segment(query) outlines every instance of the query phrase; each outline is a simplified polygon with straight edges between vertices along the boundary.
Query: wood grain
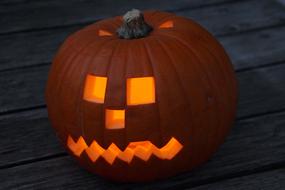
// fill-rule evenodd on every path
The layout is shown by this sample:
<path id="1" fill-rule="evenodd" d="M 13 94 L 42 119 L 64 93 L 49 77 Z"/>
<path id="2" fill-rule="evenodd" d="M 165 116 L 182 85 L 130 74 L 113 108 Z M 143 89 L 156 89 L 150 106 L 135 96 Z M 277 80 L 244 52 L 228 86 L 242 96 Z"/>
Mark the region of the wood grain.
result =
<path id="1" fill-rule="evenodd" d="M 135 8 L 142 10 L 149 9 L 155 9 L 172 11 L 186 8 L 188 9 L 212 5 L 226 2 L 230 2 L 233 0 L 209 0 L 205 1 L 195 0 L 190 1 L 186 0 L 175 1 L 171 0 L 151 0 L 143 1 L 139 0 L 125 1 L 116 1 L 112 0 L 96 1 L 89 0 L 75 1 L 76 0 L 68 1 L 58 1 L 52 0 L 47 3 L 44 1 L 34 1 L 14 4 L 0 4 L 0 14 L 1 16 L 0 25 L 5 26 L 0 28 L 0 34 L 5 34 L 13 32 L 25 31 L 29 31 L 32 29 L 42 29 L 66 26 L 67 25 L 72 25 L 80 23 L 89 23 L 99 19 L 123 14 L 130 9 Z"/>
<path id="2" fill-rule="evenodd" d="M 198 1 L 169 1 L 162 5 L 160 0 L 153 0 L 141 3 L 136 0 L 131 5 L 138 4 L 147 8 L 152 3 L 159 8 L 174 11 L 178 14 L 192 18 L 196 20 L 218 37 L 230 55 L 238 75 L 240 91 L 240 98 L 238 114 L 239 119 L 226 142 L 214 157 L 204 166 L 196 171 L 188 173 L 163 181 L 147 184 L 115 184 L 88 173 L 78 167 L 60 146 L 49 124 L 44 106 L 43 93 L 50 61 L 58 46 L 66 36 L 87 24 L 102 18 L 119 14 L 129 7 L 124 7 L 115 11 L 115 4 L 110 8 L 106 8 L 112 0 L 105 1 L 99 5 L 89 0 L 71 0 L 67 6 L 66 1 L 58 1 L 52 0 L 48 6 L 45 1 L 14 0 L 10 1 L 2 0 L 0 4 L 1 25 L 6 27 L 0 27 L 0 40 L 2 47 L 0 53 L 0 124 L 2 132 L 0 134 L 0 174 L 1 184 L 0 189 L 32 189 L 37 188 L 58 189 L 84 189 L 88 188 L 103 189 L 148 189 L 197 187 L 197 189 L 246 189 L 251 188 L 280 189 L 284 188 L 284 169 L 276 170 L 285 167 L 284 135 L 285 109 L 284 94 L 285 71 L 284 56 L 285 28 L 284 7 L 276 1 L 257 0 L 243 1 L 218 0 Z M 97 8 L 103 11 L 93 11 Z M 54 11 L 55 15 L 49 12 Z"/>
<path id="3" fill-rule="evenodd" d="M 281 45 L 285 42 L 285 27 L 278 28 L 270 29 L 229 37 L 222 37 L 220 40 L 230 55 L 232 59 L 234 66 L 237 70 L 242 69 L 265 65 L 269 63 L 282 62 L 285 58 L 285 53 L 284 55 L 285 47 Z M 9 112 L 15 110 L 19 110 L 27 108 L 31 108 L 37 106 L 43 106 L 44 104 L 43 95 L 49 68 L 50 67 L 45 65 L 40 67 L 27 68 L 2 72 L 0 76 L 0 82 L 3 86 L 0 90 L 2 94 L 0 98 L 0 113 Z M 247 112 L 254 114 L 250 109 L 243 109 Z M 17 99 L 14 99 L 15 92 L 17 95 Z M 248 114 L 239 114 L 240 117 Z M 268 93 L 274 93 L 275 91 L 268 91 Z M 248 84 L 246 87 L 251 88 Z M 261 74 L 259 78 L 263 78 Z M 258 79 L 258 75 L 257 77 L 252 79 Z M 258 85 L 262 85 L 262 83 L 258 83 Z"/>
<path id="4" fill-rule="evenodd" d="M 226 5 L 222 4 L 214 7 L 208 7 L 196 10 L 186 10 L 175 13 L 191 18 L 201 24 L 216 36 L 235 34 L 250 30 L 256 30 L 260 28 L 267 28 L 282 24 L 285 25 L 285 9 L 275 4 L 268 6 L 269 2 L 265 0 L 260 1 L 256 0 L 252 1 L 244 1 Z M 50 30 L 39 31 L 0 36 L 0 41 L 2 45 L 2 51 L 0 51 L 0 71 L 3 70 L 35 65 L 49 64 L 51 62 L 52 58 L 59 46 L 68 35 L 83 27 L 85 24 L 77 26 L 71 26 L 63 28 L 58 28 Z M 260 33 L 259 32 L 250 34 L 242 34 L 232 38 L 232 36 L 221 38 L 220 39 L 224 45 L 225 45 L 233 60 L 240 60 L 236 64 L 236 69 L 240 68 L 239 64 L 247 65 L 247 63 L 243 60 L 245 56 L 254 56 L 258 53 L 253 52 L 257 47 L 259 51 L 269 50 L 274 51 L 272 58 L 276 53 L 278 58 L 283 59 L 283 53 L 284 49 L 280 49 L 275 47 L 285 48 L 281 45 L 284 41 L 284 29 L 275 28 L 272 33 L 270 29 Z M 232 43 L 239 43 L 238 47 L 232 47 Z M 268 61 L 261 58 L 256 63 L 260 61 L 268 63 Z M 250 40 L 250 44 L 245 44 L 248 40 Z M 244 49 L 244 44 L 249 47 Z M 255 6 L 255 10 L 251 8 Z M 269 7 L 266 9 L 263 7 Z M 241 52 L 243 56 L 240 55 Z"/>
<path id="5" fill-rule="evenodd" d="M 265 172 L 264 172 L 246 176 L 239 177 L 237 178 L 231 179 L 216 183 L 207 185 L 202 185 L 201 187 L 193 188 L 193 190 L 209 190 L 207 189 L 216 190 L 224 189 L 231 190 L 243 190 L 245 189 L 250 190 L 263 189 L 278 190 L 285 189 L 285 169 L 279 169 L 271 171 Z"/>
<path id="6" fill-rule="evenodd" d="M 59 148 L 58 143 L 46 117 L 46 113 L 45 112 L 37 116 L 35 113 L 21 116 L 17 120 L 12 117 L 4 119 L 0 124 L 2 130 L 0 138 L 0 147 L 2 147 L 0 155 L 1 160 L 0 167 L 5 167 L 5 165 L 9 165 L 31 159 L 48 156 L 54 154 L 62 153 L 62 150 Z M 238 117 L 245 117 L 258 114 L 262 114 L 279 111 L 285 109 L 285 101 L 284 103 L 285 89 L 280 85 L 285 83 L 285 63 L 277 66 L 257 69 L 250 71 L 239 73 L 238 78 L 240 91 Z M 22 103 L 24 106 L 28 103 L 34 103 L 35 99 L 32 92 Z M 31 78 L 36 79 L 32 72 L 28 74 L 33 77 Z M 39 98 L 42 93 L 37 92 Z M 35 69 L 34 73 L 40 71 Z M 41 69 L 47 69 L 45 66 Z M 34 142 L 38 142 L 35 146 Z M 13 87 L 10 91 L 13 92 Z M 24 80 L 25 76 L 21 79 Z M 256 134 L 258 138 L 260 136 Z M 246 132 L 244 135 L 247 136 Z"/>
<path id="7" fill-rule="evenodd" d="M 169 179 L 152 183 L 142 184 L 138 185 L 134 184 L 114 184 L 95 175 L 91 175 L 81 168 L 68 156 L 56 157 L 52 159 L 33 162 L 29 163 L 0 170 L 0 176 L 2 180 L 1 188 L 5 189 L 9 189 L 22 187 L 24 189 L 30 189 L 34 187 L 41 188 L 55 189 L 62 188 L 100 188 L 104 189 L 117 188 L 126 188 L 145 189 L 150 188 L 154 189 L 161 188 L 179 188 L 192 187 L 200 185 L 218 180 L 224 179 L 228 177 L 242 174 L 279 162 L 284 158 L 285 154 L 284 146 L 285 130 L 284 126 L 285 122 L 285 112 L 274 114 L 242 120 L 237 122 L 226 142 L 209 162 L 198 170 L 180 175 Z M 27 122 L 15 123 L 14 128 L 17 132 L 21 127 L 23 131 L 31 133 L 30 138 L 26 137 L 21 137 L 21 141 L 16 139 L 22 135 L 13 134 L 13 138 L 7 137 L 13 140 L 16 147 L 21 147 L 22 151 L 16 148 L 13 155 L 19 157 L 21 152 L 30 152 L 31 157 L 26 159 L 32 159 L 34 154 L 45 156 L 49 156 L 51 153 L 58 154 L 62 153 L 62 149 L 58 144 L 49 126 L 46 119 L 36 119 Z M 7 134 L 5 129 L 13 124 L 7 124 L 2 134 L 6 136 Z M 10 160 L 14 157 L 10 155 Z M 39 143 L 33 145 L 33 142 Z"/>

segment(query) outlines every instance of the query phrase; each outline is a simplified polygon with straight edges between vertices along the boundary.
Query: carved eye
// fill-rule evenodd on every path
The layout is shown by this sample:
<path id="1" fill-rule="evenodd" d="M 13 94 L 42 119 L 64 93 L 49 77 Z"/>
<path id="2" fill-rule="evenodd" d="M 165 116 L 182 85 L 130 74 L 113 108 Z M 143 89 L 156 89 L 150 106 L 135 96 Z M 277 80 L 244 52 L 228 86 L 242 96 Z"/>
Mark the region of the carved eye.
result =
<path id="1" fill-rule="evenodd" d="M 173 28 L 174 24 L 172 20 L 167 20 L 169 21 L 166 21 L 161 24 L 160 24 L 159 28 Z"/>
<path id="2" fill-rule="evenodd" d="M 141 77 L 139 78 L 131 78 L 127 79 L 127 105 L 134 105 L 147 104 L 154 103 L 155 101 L 155 85 L 154 78 L 152 77 Z"/>
<path id="3" fill-rule="evenodd" d="M 86 78 L 84 90 L 84 94 L 83 99 L 89 101 L 99 103 L 104 103 L 107 80 L 107 77 L 99 77 L 92 75 L 88 74 Z"/>

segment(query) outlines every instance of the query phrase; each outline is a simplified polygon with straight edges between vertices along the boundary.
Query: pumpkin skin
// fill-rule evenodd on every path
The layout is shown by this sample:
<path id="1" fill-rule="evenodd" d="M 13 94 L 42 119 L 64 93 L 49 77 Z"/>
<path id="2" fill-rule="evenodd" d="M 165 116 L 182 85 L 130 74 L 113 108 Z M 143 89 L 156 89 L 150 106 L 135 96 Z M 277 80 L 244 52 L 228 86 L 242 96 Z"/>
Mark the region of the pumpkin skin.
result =
<path id="1" fill-rule="evenodd" d="M 49 117 L 54 128 L 59 138 L 68 151 L 83 167 L 92 172 L 113 180 L 129 182 L 146 181 L 168 177 L 190 170 L 200 165 L 210 158 L 223 142 L 233 123 L 236 111 L 237 101 L 237 86 L 231 62 L 223 48 L 212 35 L 192 20 L 164 12 L 156 11 L 144 11 L 144 17 L 146 22 L 153 27 L 153 31 L 146 37 L 132 40 L 121 39 L 116 35 L 116 31 L 122 23 L 122 17 L 120 16 L 100 21 L 85 28 L 69 36 L 59 50 L 53 61 L 48 80 L 46 91 L 46 99 Z M 113 142 L 120 150 L 124 151 L 130 142 L 149 141 L 157 147 L 163 147 L 174 136 L 184 147 L 171 159 L 160 159 L 152 153 L 146 162 L 135 155 L 129 163 L 116 157 L 111 165 L 101 155 L 94 163 L 89 157 L 85 150 L 77 157 L 67 145 L 69 136 L 76 141 L 82 136 L 87 146 L 91 145 L 94 140 L 106 151 Z M 137 77 L 153 77 L 155 81 L 155 103 L 129 106 L 126 101 L 126 80 Z M 107 82 L 104 103 L 96 103 L 84 100 L 83 96 L 86 78 L 90 74 L 107 78 Z M 123 129 L 110 130 L 105 127 L 105 109 L 125 109 L 125 125 Z M 173 27 L 159 27 L 168 22 L 172 22 Z M 106 35 L 99 36 L 99 31 Z"/>

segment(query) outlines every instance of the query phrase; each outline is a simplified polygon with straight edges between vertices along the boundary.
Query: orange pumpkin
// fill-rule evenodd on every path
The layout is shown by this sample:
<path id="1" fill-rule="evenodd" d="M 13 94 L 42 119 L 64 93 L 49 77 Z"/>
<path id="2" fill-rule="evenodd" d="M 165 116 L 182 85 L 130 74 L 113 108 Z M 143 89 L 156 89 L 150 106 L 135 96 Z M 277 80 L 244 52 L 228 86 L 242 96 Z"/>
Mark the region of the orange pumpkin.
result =
<path id="1" fill-rule="evenodd" d="M 222 47 L 213 36 L 192 20 L 164 12 L 156 11 L 145 11 L 143 14 L 137 10 L 132 10 L 125 15 L 100 21 L 85 28 L 68 37 L 54 59 L 49 76 L 46 92 L 46 98 L 50 120 L 64 146 L 79 162 L 82 166 L 95 173 L 117 181 L 143 181 L 163 178 L 187 171 L 202 164 L 216 151 L 227 135 L 235 117 L 237 98 L 236 81 L 230 60 Z"/>

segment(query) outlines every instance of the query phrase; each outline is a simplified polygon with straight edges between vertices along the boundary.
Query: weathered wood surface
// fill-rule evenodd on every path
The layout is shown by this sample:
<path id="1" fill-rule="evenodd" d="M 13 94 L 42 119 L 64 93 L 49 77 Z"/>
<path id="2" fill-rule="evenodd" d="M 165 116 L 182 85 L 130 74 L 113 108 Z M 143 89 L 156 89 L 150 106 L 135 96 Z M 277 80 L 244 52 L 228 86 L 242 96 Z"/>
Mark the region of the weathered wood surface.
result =
<path id="1" fill-rule="evenodd" d="M 48 4 L 44 1 L 13 0 L 9 2 L 4 0 L 0 2 L 0 23 L 7 25 L 0 28 L 0 40 L 1 44 L 0 59 L 0 125 L 1 129 L 0 138 L 0 189 L 31 189 L 35 188 L 60 189 L 83 189 L 90 188 L 101 189 L 132 188 L 136 189 L 181 188 L 192 187 L 203 189 L 245 189 L 249 185 L 253 190 L 263 186 L 274 189 L 284 186 L 284 170 L 276 170 L 285 167 L 284 129 L 285 117 L 285 34 L 285 8 L 274 1 L 261 0 L 239 1 L 222 0 L 200 1 L 168 1 L 161 6 L 161 0 L 152 0 L 144 4 L 139 1 L 135 1 L 114 12 L 105 5 L 112 0 L 105 1 L 99 5 L 90 0 L 71 0 L 67 7 L 67 1 L 57 1 L 53 0 Z M 193 18 L 199 22 L 217 36 L 232 58 L 238 76 L 240 96 L 238 112 L 238 120 L 228 139 L 215 156 L 203 167 L 195 171 L 162 181 L 148 184 L 115 184 L 88 173 L 78 167 L 60 146 L 49 124 L 46 113 L 43 94 L 50 62 L 58 46 L 68 34 L 95 20 L 111 15 L 109 11 L 116 15 L 125 8 L 136 3 L 140 6 L 149 6 L 155 2 L 160 9 L 172 10 L 181 15 Z M 92 6 L 102 10 L 95 14 L 91 14 Z M 75 7 L 67 9 L 75 5 L 83 5 L 75 11 Z M 55 15 L 50 13 L 55 8 Z M 61 18 L 57 16 L 62 12 Z M 37 10 L 32 11 L 31 7 Z"/>
<path id="2" fill-rule="evenodd" d="M 212 159 L 207 164 L 195 171 L 188 173 L 162 181 L 151 183 L 137 185 L 121 184 L 114 184 L 88 173 L 75 164 L 71 157 L 62 155 L 63 151 L 61 147 L 57 143 L 56 139 L 47 123 L 47 119 L 35 119 L 23 122 L 16 122 L 7 124 L 7 127 L 12 126 L 19 131 L 21 129 L 31 134 L 28 138 L 13 133 L 13 139 L 20 138 L 15 146 L 14 155 L 27 151 L 31 151 L 30 154 L 33 159 L 34 155 L 41 155 L 42 157 L 38 158 L 38 162 L 34 163 L 37 160 L 31 160 L 21 161 L 25 164 L 14 165 L 8 168 L 3 168 L 0 172 L 1 179 L 6 183 L 1 183 L 1 188 L 8 189 L 19 187 L 30 189 L 34 187 L 51 189 L 75 187 L 78 189 L 93 188 L 102 188 L 106 189 L 119 187 L 124 188 L 128 188 L 133 187 L 145 189 L 149 188 L 153 189 L 162 188 L 177 188 L 192 187 L 238 176 L 247 175 L 253 172 L 259 171 L 260 168 L 275 168 L 284 167 L 284 163 L 279 164 L 280 160 L 284 159 L 285 155 L 284 143 L 285 133 L 285 112 L 247 119 L 245 119 L 237 122 L 226 142 Z M 52 158 L 51 153 L 56 153 Z M 32 151 L 30 147 L 35 148 Z"/>
<path id="3" fill-rule="evenodd" d="M 16 122 L 14 118 L 6 119 L 1 123 L 0 123 L 2 131 L 0 135 L 0 147 L 3 147 L 0 151 L 0 167 L 29 159 L 33 159 L 42 156 L 46 156 L 46 153 L 50 154 L 52 153 L 56 154 L 59 152 L 53 152 L 55 146 L 57 147 L 58 142 L 54 140 L 54 135 L 51 131 L 45 114 L 41 114 L 41 118 L 37 121 L 37 117 L 30 119 L 28 116 L 26 121 L 24 116 Z M 285 110 L 285 101 L 283 101 L 285 96 L 285 88 L 280 84 L 285 84 L 285 63 L 277 66 L 263 68 L 242 72 L 237 75 L 240 88 L 238 118 L 242 118 L 249 117 L 253 115 L 261 115 L 267 113 Z M 41 84 L 29 85 L 31 81 L 26 84 L 21 84 L 23 90 L 31 90 L 30 87 L 35 90 L 34 86 L 41 87 L 36 90 L 31 92 L 31 97 L 22 102 L 23 106 L 29 107 L 26 103 L 30 100 L 35 103 L 36 98 L 40 98 L 39 102 L 43 104 L 43 81 L 39 81 L 38 73 L 42 73 L 39 68 L 34 68 L 33 72 L 28 73 L 28 78 L 25 72 L 13 73 L 23 80 L 26 79 L 38 81 Z M 13 87 L 10 91 L 6 89 L 7 98 L 16 96 L 13 94 Z M 7 104 L 15 102 L 10 99 L 5 101 Z M 26 93 L 18 90 L 19 96 Z M 45 141 L 39 141 L 44 138 L 48 143 L 44 145 Z M 1 84 L 9 84 L 9 82 L 1 82 Z M 37 142 L 37 146 L 32 146 L 34 142 Z M 43 69 L 47 70 L 47 66 L 42 68 Z M 20 76 L 24 74 L 24 78 Z M 17 131 L 16 135 L 13 131 Z M 264 75 L 268 76 L 265 79 Z M 50 137 L 49 141 L 46 139 Z M 12 136 L 15 138 L 10 138 Z"/>
<path id="4" fill-rule="evenodd" d="M 3 35 L 1 41 L 5 48 L 0 53 L 1 57 L 0 68 L 5 69 L 6 67 L 6 72 L 1 71 L 0 79 L 2 86 L 0 90 L 2 95 L 0 98 L 0 113 L 12 112 L 16 110 L 21 110 L 45 105 L 44 104 L 43 94 L 49 66 L 44 65 L 49 65 L 52 56 L 55 52 L 59 44 L 66 36 L 70 31 L 70 28 L 54 30 L 52 34 L 50 31 L 37 32 L 33 33 L 17 34 L 4 38 Z M 285 46 L 281 45 L 285 43 L 285 25 L 264 30 L 259 30 L 248 33 L 242 33 L 238 35 L 231 36 L 222 36 L 219 39 L 230 55 L 234 65 L 237 70 L 242 70 L 274 63 L 278 63 L 285 60 Z M 33 65 L 33 68 L 14 69 L 10 71 L 11 67 L 22 67 L 28 65 Z M 228 24 L 220 24 L 220 30 L 215 31 L 217 36 Z M 213 23 L 225 17 L 225 15 L 222 14 L 213 21 Z M 209 26 L 203 25 L 210 29 L 212 24 L 208 21 Z M 17 99 L 13 99 L 15 94 L 17 94 Z M 234 13 L 227 16 L 228 18 L 231 15 L 235 17 Z M 264 5 L 260 8 L 255 10 L 263 9 Z M 256 23 L 254 18 L 252 24 Z M 41 67 L 34 67 L 37 66 L 42 65 Z M 237 16 L 238 11 L 235 12 Z"/>
<path id="5" fill-rule="evenodd" d="M 256 30 L 262 28 L 267 28 L 285 25 L 285 12 L 282 7 L 274 3 L 273 6 L 268 0 L 253 0 L 251 1 L 238 1 L 234 3 L 217 5 L 213 7 L 206 7 L 202 9 L 178 11 L 177 14 L 188 17 L 193 19 L 201 24 L 216 36 L 224 36 L 236 34 L 247 31 Z M 0 53 L 0 71 L 15 68 L 34 65 L 49 64 L 58 47 L 69 34 L 85 26 L 86 25 L 71 26 L 49 30 L 31 32 L 0 36 L 1 45 L 5 47 Z M 272 50 L 273 56 L 284 60 L 283 53 L 284 49 L 277 49 L 276 47 L 284 48 L 281 43 L 284 41 L 284 29 L 276 28 L 267 32 L 254 32 L 250 35 L 245 34 L 241 34 L 227 40 L 220 39 L 225 45 L 236 65 L 234 66 L 238 69 L 240 68 L 239 64 L 248 65 L 242 58 L 255 55 L 259 58 L 264 51 Z M 235 47 L 229 46 L 233 43 L 238 43 L 239 47 Z M 250 44 L 246 44 L 248 48 L 243 47 L 248 40 L 251 40 Z M 56 17 L 47 20 L 53 23 L 53 20 L 57 21 Z M 261 63 L 268 62 L 261 57 Z M 253 52 L 257 47 L 260 52 Z M 245 55 L 240 56 L 241 53 Z M 256 62 L 259 63 L 258 59 Z"/>
<path id="6" fill-rule="evenodd" d="M 53 0 L 48 2 L 44 1 L 32 1 L 32 3 L 23 3 L 15 5 L 7 4 L 0 5 L 0 15 L 1 13 L 0 25 L 5 26 L 0 28 L 0 34 L 23 31 L 28 31 L 32 29 L 43 29 L 53 27 L 59 27 L 81 23 L 89 23 L 99 19 L 112 16 L 121 15 L 130 9 L 135 8 L 143 10 L 148 9 L 156 9 L 172 11 L 183 9 L 188 9 L 217 4 L 224 2 L 230 2 L 234 0 L 210 0 L 206 1 L 194 0 L 182 0 L 178 1 L 168 0 L 151 0 L 143 1 L 139 0 L 125 1 L 127 0 L 119 1 L 110 0 L 98 1 L 88 0 L 78 1 L 74 0 L 70 1 L 57 1 Z"/>
<path id="7" fill-rule="evenodd" d="M 261 190 L 268 190 L 266 189 L 275 190 L 280 190 L 285 189 L 285 169 L 277 169 L 277 170 L 259 173 L 247 176 L 239 177 L 234 179 L 226 180 L 222 182 L 206 185 L 199 187 L 193 189 L 196 190 L 210 190 L 208 189 L 215 190 L 225 189 L 230 190 Z"/>
<path id="8" fill-rule="evenodd" d="M 234 65 L 237 70 L 245 69 L 268 64 L 282 62 L 285 58 L 285 46 L 281 46 L 285 41 L 285 26 L 277 28 L 254 32 L 247 34 L 236 35 L 231 37 L 223 37 L 220 39 L 231 56 Z M 1 89 L 0 90 L 1 94 L 0 101 L 0 113 L 10 112 L 15 110 L 19 110 L 36 107 L 44 105 L 44 99 L 43 95 L 49 67 L 47 64 L 43 66 L 39 67 L 26 68 L 2 72 L 0 76 Z M 248 109 L 244 109 L 245 112 L 248 112 Z M 14 98 L 16 93 L 17 99 Z M 259 93 L 255 96 L 258 97 Z"/>

